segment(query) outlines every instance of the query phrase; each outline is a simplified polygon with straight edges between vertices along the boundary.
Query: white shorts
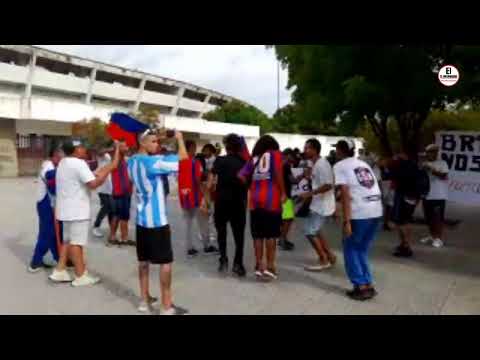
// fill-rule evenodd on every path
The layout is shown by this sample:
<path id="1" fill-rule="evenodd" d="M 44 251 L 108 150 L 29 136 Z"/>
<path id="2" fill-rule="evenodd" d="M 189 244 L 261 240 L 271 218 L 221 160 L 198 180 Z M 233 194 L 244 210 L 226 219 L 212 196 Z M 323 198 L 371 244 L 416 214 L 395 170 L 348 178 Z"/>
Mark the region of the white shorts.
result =
<path id="1" fill-rule="evenodd" d="M 326 221 L 328 217 L 323 216 L 313 211 L 310 211 L 310 213 L 306 220 L 305 225 L 305 229 L 304 229 L 306 237 L 307 236 L 316 236 L 321 230 L 326 222 Z"/>
<path id="2" fill-rule="evenodd" d="M 81 221 L 63 221 L 63 239 L 65 244 L 74 245 L 85 247 L 88 243 L 90 227 L 90 220 L 83 220 Z"/>

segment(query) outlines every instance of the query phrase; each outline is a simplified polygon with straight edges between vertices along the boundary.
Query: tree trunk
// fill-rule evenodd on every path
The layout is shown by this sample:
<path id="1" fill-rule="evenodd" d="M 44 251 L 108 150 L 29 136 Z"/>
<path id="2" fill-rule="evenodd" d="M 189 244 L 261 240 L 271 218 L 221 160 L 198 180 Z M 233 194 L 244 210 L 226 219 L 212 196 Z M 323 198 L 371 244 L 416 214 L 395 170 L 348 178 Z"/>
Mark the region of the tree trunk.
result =
<path id="1" fill-rule="evenodd" d="M 379 139 L 380 143 L 385 155 L 388 157 L 393 157 L 393 151 L 389 137 L 387 125 L 388 125 L 387 116 L 381 119 L 380 123 L 377 122 L 376 119 L 368 119 L 374 133 Z"/>
<path id="2" fill-rule="evenodd" d="M 426 114 L 416 113 L 405 113 L 399 115 L 395 117 L 400 131 L 400 137 L 401 141 L 402 149 L 408 155 L 411 160 L 418 161 L 418 156 L 420 141 L 420 133 L 427 116 Z"/>

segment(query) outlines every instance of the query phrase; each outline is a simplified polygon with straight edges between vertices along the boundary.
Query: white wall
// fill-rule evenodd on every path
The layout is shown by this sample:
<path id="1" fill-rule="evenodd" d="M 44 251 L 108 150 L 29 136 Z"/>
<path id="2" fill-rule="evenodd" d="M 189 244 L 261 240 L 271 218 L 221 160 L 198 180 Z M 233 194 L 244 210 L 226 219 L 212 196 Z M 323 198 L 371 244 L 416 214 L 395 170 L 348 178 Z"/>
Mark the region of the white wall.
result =
<path id="1" fill-rule="evenodd" d="M 197 118 L 191 118 L 171 116 L 162 116 L 161 121 L 166 128 L 174 129 L 202 134 L 208 134 L 222 136 L 233 133 L 249 138 L 259 138 L 260 128 L 257 126 L 253 126 L 215 122 L 210 122 L 206 120 Z"/>
<path id="2" fill-rule="evenodd" d="M 322 147 L 321 152 L 321 156 L 328 156 L 331 150 L 334 150 L 333 144 L 335 144 L 340 140 L 346 139 L 346 137 L 336 137 L 317 135 L 306 135 L 290 134 L 270 133 L 269 135 L 273 136 L 279 143 L 281 150 L 288 148 L 298 148 L 303 151 L 305 143 L 308 139 L 315 138 L 321 143 Z M 363 140 L 359 138 L 349 138 L 355 142 L 356 146 L 356 150 L 363 148 Z"/>
<path id="3" fill-rule="evenodd" d="M 55 73 L 49 71 L 40 67 L 36 67 L 33 74 L 32 83 L 33 86 L 37 86 L 43 88 L 50 89 L 58 91 L 64 91 L 70 93 L 82 94 L 86 94 L 88 90 L 90 79 L 88 78 L 81 78 L 74 76 Z"/>
<path id="4" fill-rule="evenodd" d="M 35 134 L 40 135 L 63 136 L 72 136 L 72 123 L 50 121 L 28 120 L 16 120 L 16 133 L 24 135 Z"/>

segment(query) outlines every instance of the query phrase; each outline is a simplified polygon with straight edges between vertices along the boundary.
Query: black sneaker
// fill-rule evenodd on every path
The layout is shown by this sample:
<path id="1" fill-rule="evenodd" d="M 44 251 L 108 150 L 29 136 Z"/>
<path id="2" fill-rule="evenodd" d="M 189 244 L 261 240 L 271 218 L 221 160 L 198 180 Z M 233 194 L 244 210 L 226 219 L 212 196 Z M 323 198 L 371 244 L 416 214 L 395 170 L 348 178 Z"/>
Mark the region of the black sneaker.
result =
<path id="1" fill-rule="evenodd" d="M 294 243 L 291 242 L 287 240 L 285 240 L 286 251 L 287 250 L 289 251 L 294 250 L 295 246 Z"/>
<path id="2" fill-rule="evenodd" d="M 294 244 L 285 239 L 281 239 L 283 240 L 279 240 L 279 246 L 281 250 L 286 251 L 292 251 L 294 248 Z"/>
<path id="3" fill-rule="evenodd" d="M 393 252 L 393 256 L 398 257 L 409 258 L 413 256 L 413 251 L 408 247 L 400 246 L 396 248 L 394 254 Z"/>
<path id="4" fill-rule="evenodd" d="M 223 259 L 221 258 L 219 262 L 219 264 L 218 271 L 222 273 L 226 272 L 228 269 L 228 259 Z"/>
<path id="5" fill-rule="evenodd" d="M 366 290 L 371 294 L 372 298 L 376 297 L 378 294 L 379 293 L 375 290 L 376 289 L 372 287 Z"/>
<path id="6" fill-rule="evenodd" d="M 198 251 L 195 249 L 191 249 L 187 251 L 187 255 L 190 257 L 194 257 L 198 255 Z"/>
<path id="7" fill-rule="evenodd" d="M 218 253 L 219 252 L 217 248 L 215 246 L 211 245 L 212 246 L 209 246 L 204 249 L 204 253 L 207 255 L 213 255 Z"/>
<path id="8" fill-rule="evenodd" d="M 372 299 L 374 296 L 373 292 L 369 289 L 361 290 L 360 288 L 356 287 L 352 290 L 347 292 L 347 296 L 353 300 L 360 301 L 364 301 Z"/>
<path id="9" fill-rule="evenodd" d="M 368 292 L 372 297 L 372 298 L 377 296 L 378 294 L 378 292 L 374 289 L 376 288 L 371 287 L 365 290 L 364 291 Z M 353 287 L 355 288 L 346 292 L 347 296 L 349 296 L 350 297 L 355 295 L 355 293 L 362 291 L 357 287 Z"/>
<path id="10" fill-rule="evenodd" d="M 234 264 L 232 271 L 235 274 L 240 277 L 245 277 L 246 275 L 246 270 L 244 266 L 240 264 Z"/>

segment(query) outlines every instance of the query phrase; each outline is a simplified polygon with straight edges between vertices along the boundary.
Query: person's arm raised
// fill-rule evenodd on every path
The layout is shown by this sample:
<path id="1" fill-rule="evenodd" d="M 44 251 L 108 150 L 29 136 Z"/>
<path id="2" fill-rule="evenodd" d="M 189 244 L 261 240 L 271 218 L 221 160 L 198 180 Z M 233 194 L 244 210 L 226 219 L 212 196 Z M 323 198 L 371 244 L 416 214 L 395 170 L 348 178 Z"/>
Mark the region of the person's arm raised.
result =
<path id="1" fill-rule="evenodd" d="M 117 141 L 115 144 L 115 150 L 114 157 L 111 163 L 95 171 L 96 178 L 92 181 L 87 183 L 87 186 L 92 190 L 96 189 L 104 183 L 108 177 L 111 172 L 117 168 L 120 160 L 120 145 Z"/>
<path id="2" fill-rule="evenodd" d="M 185 145 L 183 137 L 183 135 L 180 131 L 176 131 L 175 133 L 175 137 L 177 141 L 178 145 L 178 156 L 180 161 L 188 159 L 188 154 Z"/>

